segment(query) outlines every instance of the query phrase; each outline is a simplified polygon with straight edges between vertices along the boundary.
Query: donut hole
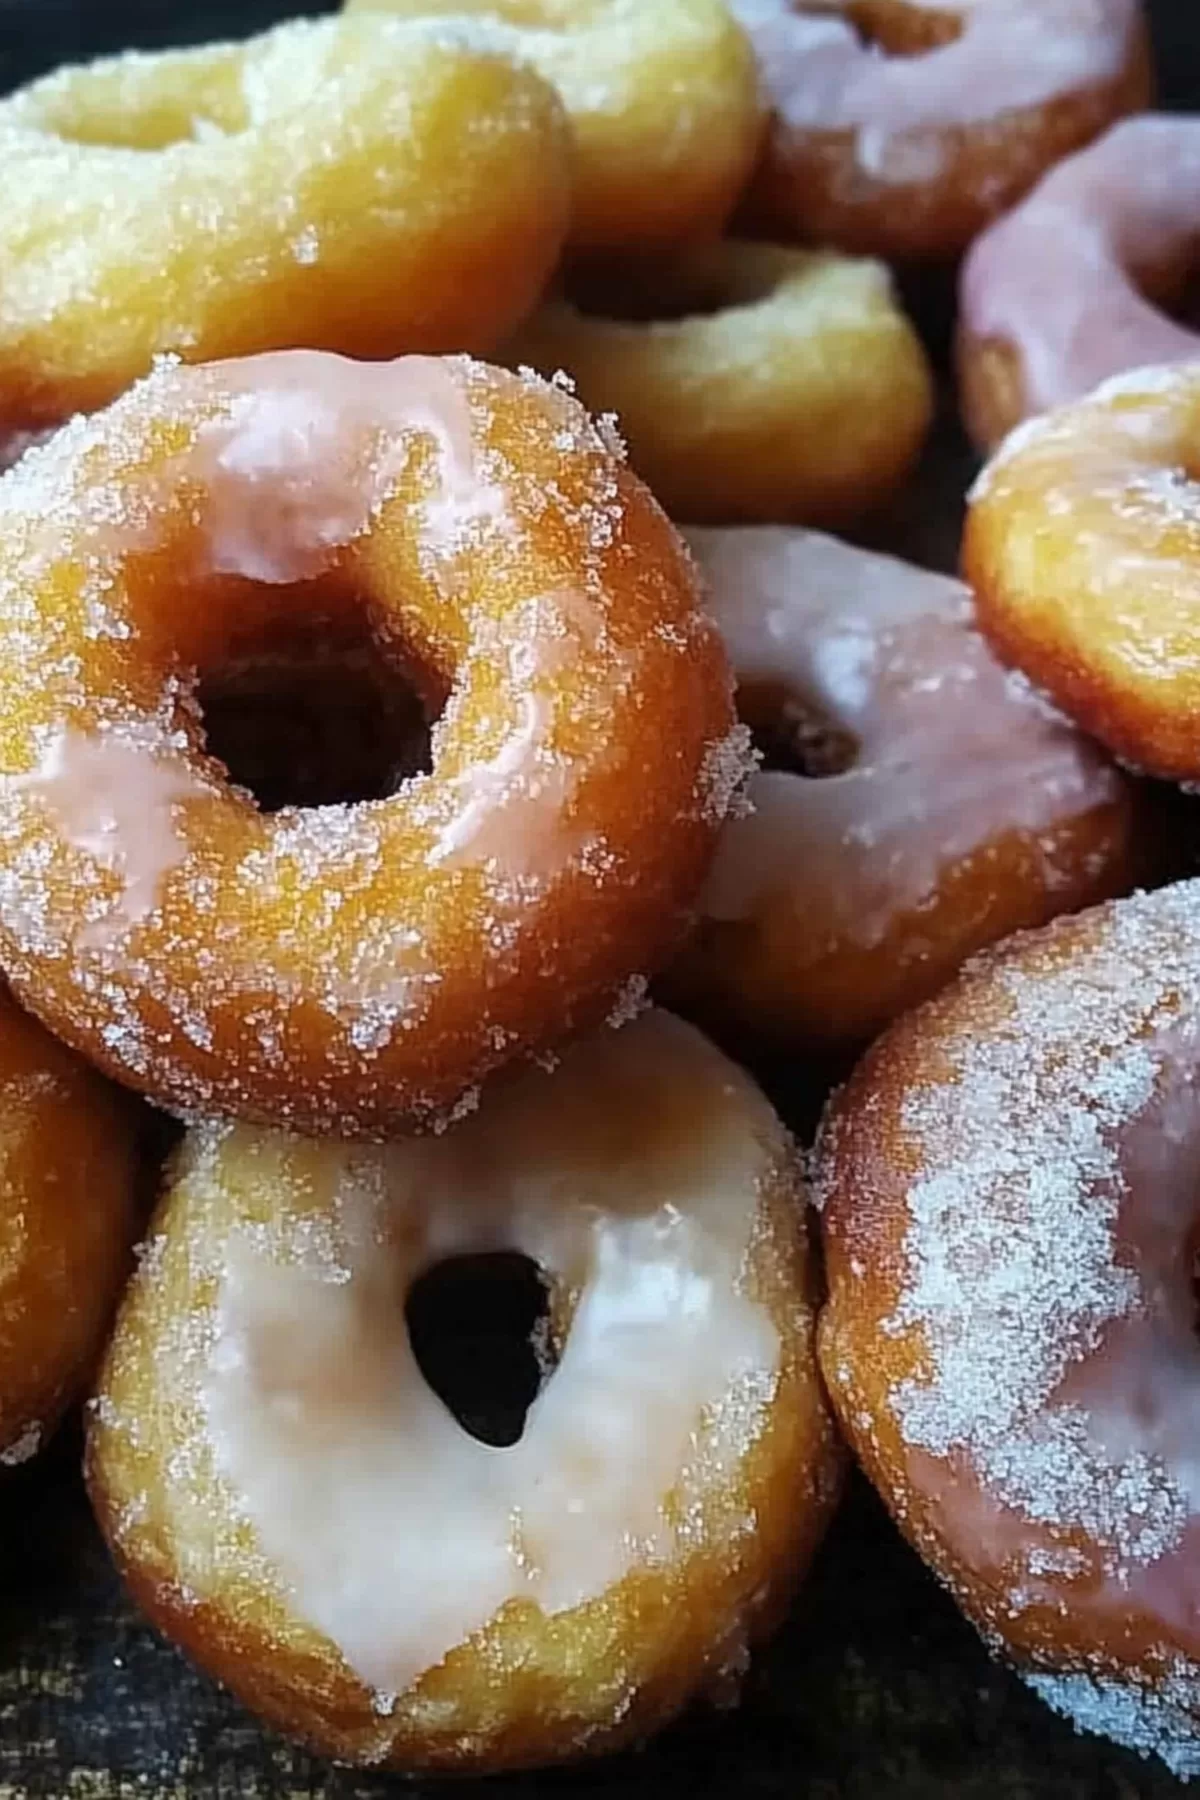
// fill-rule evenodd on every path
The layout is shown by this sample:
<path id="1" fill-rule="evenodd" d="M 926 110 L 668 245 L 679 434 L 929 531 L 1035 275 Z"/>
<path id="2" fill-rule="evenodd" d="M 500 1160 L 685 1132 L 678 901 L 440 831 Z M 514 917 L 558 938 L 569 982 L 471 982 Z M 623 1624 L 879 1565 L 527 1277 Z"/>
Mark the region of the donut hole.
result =
<path id="1" fill-rule="evenodd" d="M 789 773 L 808 779 L 823 779 L 845 774 L 856 764 L 861 748 L 856 737 L 833 719 L 807 696 L 784 684 L 757 683 L 740 686 L 737 697 L 738 716 L 749 729 L 764 771 Z"/>
<path id="2" fill-rule="evenodd" d="M 520 1441 L 528 1410 L 556 1364 L 550 1290 L 537 1264 L 517 1251 L 454 1256 L 436 1264 L 413 1282 L 404 1309 L 413 1354 L 426 1382 L 468 1434 L 484 1444 L 503 1449 Z"/>
<path id="3" fill-rule="evenodd" d="M 1187 267 L 1178 273 L 1166 292 L 1156 297 L 1152 292 L 1149 296 L 1168 317 L 1185 329 L 1200 332 L 1200 242 L 1189 257 Z"/>
<path id="4" fill-rule="evenodd" d="M 1145 300 L 1171 321 L 1187 330 L 1200 331 L 1200 238 L 1193 242 L 1177 246 L 1167 258 L 1154 264 L 1126 266 L 1125 272 L 1128 279 Z"/>
<path id="5" fill-rule="evenodd" d="M 582 316 L 626 324 L 669 324 L 716 316 L 735 307 L 753 306 L 771 299 L 779 287 L 784 259 L 794 266 L 794 255 L 770 245 L 743 244 L 735 257 L 724 253 L 722 246 L 707 248 L 672 264 L 642 263 L 620 266 L 598 265 L 577 269 L 569 276 L 564 289 L 567 302 Z"/>
<path id="6" fill-rule="evenodd" d="M 877 49 L 889 56 L 900 58 L 925 55 L 954 41 L 962 35 L 963 21 L 957 13 L 948 9 L 940 10 L 906 0 L 829 0 L 829 4 L 821 4 L 821 0 L 808 0 L 797 9 L 803 13 L 822 15 L 834 14 L 851 24 L 864 47 Z"/>
<path id="7" fill-rule="evenodd" d="M 385 659 L 369 636 L 330 635 L 319 629 L 246 651 L 200 679 L 197 695 L 208 753 L 222 763 L 233 783 L 251 794 L 264 814 L 290 807 L 312 808 L 387 798 L 411 777 L 431 769 L 430 724 L 420 698 Z"/>

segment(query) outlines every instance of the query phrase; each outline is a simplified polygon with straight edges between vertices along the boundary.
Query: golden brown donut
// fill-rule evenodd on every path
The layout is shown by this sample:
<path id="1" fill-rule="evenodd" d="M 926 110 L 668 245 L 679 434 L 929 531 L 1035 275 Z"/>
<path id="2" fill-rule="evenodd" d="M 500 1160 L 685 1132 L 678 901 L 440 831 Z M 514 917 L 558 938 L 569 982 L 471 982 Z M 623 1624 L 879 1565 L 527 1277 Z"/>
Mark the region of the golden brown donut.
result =
<path id="1" fill-rule="evenodd" d="M 571 123 L 575 152 L 571 244 L 577 252 L 661 248 L 716 234 L 724 225 L 754 166 L 765 124 L 753 53 L 720 0 L 414 0 L 346 0 L 347 10 L 461 22 L 470 42 L 501 52 L 538 72 L 560 95 Z"/>
<path id="2" fill-rule="evenodd" d="M 902 261 L 952 262 L 988 222 L 1020 199 L 1053 163 L 1097 137 L 1113 120 L 1148 105 L 1152 86 L 1148 42 L 1139 0 L 814 0 L 729 0 L 753 41 L 775 110 L 769 141 L 744 208 L 745 220 L 761 230 Z"/>
<path id="3" fill-rule="evenodd" d="M 484 1773 L 602 1752 L 641 1739 L 699 1692 L 737 1682 L 752 1644 L 777 1620 L 822 1533 L 838 1492 L 841 1461 L 813 1360 L 814 1311 L 796 1163 L 788 1136 L 751 1082 L 686 1025 L 653 1013 L 573 1047 L 555 1072 L 532 1071 L 486 1095 L 480 1113 L 443 1135 L 371 1149 L 217 1124 L 193 1128 L 175 1166 L 106 1364 L 88 1438 L 88 1477 L 100 1522 L 135 1595 L 156 1623 L 269 1722 L 340 1759 L 401 1769 Z M 523 1251 L 549 1285 L 557 1365 L 534 1400 L 518 1443 L 500 1451 L 468 1435 L 420 1376 L 405 1325 L 405 1290 L 443 1259 L 499 1249 Z"/>
<path id="4" fill-rule="evenodd" d="M 903 484 L 924 443 L 932 412 L 931 376 L 917 335 L 895 301 L 888 272 L 877 263 L 748 242 L 725 241 L 695 248 L 668 261 L 621 266 L 586 278 L 581 305 L 559 297 L 544 304 L 500 353 L 505 361 L 571 374 L 586 405 L 615 414 L 635 466 L 673 517 L 694 522 L 725 523 L 783 521 L 836 525 L 877 510 Z"/>
<path id="5" fill-rule="evenodd" d="M 1179 298 L 1200 259 L 1200 118 L 1148 115 L 1115 125 L 1100 141 L 1053 169 L 1024 202 L 976 240 L 961 273 L 957 356 L 960 392 L 966 424 L 981 447 L 993 447 L 1024 418 L 1086 395 L 1103 380 L 1146 365 L 1200 359 L 1200 335 L 1174 322 L 1158 305 Z"/>
<path id="6" fill-rule="evenodd" d="M 740 1045 L 814 1054 L 858 1048 L 904 1009 L 938 990 L 968 956 L 1011 933 L 1131 887 L 1150 868 L 1153 821 L 1136 789 L 1101 753 L 999 666 L 974 628 L 970 593 L 961 583 L 811 532 L 762 528 L 688 533 L 738 680 L 737 705 L 766 761 L 747 787 L 748 810 L 727 824 L 701 901 L 699 931 L 665 980 L 670 1001 Z"/>
<path id="7" fill-rule="evenodd" d="M 64 1412 L 90 1384 L 128 1267 L 137 1226 L 138 1152 L 135 1106 L 0 993 L 0 1372 L 0 1465 L 15 1465 L 33 1455 L 45 1443 Z"/>
<path id="8" fill-rule="evenodd" d="M 443 26 L 364 18 L 293 22 L 246 42 L 124 56 L 61 70 L 0 101 L 0 164 L 6 178 L 0 224 L 0 424 L 6 430 L 43 425 L 107 403 L 167 352 L 195 362 L 302 344 L 375 359 L 410 351 L 488 351 L 536 301 L 561 249 L 571 201 L 570 151 L 561 107 L 538 76 Z"/>
<path id="9" fill-rule="evenodd" d="M 1019 426 L 983 473 L 972 494 L 963 543 L 963 570 L 975 590 L 980 624 L 1005 660 L 1015 664 L 1086 730 L 1133 767 L 1162 778 L 1190 783 L 1200 779 L 1200 490 L 1193 475 L 1200 464 L 1200 364 L 1135 371 L 1110 381 L 1086 399 Z"/>
<path id="10" fill-rule="evenodd" d="M 1195 1406 L 1200 1360 L 1195 1330 L 1196 1168 L 1200 1127 L 1200 883 L 1190 882 L 1059 921 L 982 959 L 932 1003 L 904 1018 L 875 1046 L 830 1109 L 815 1157 L 831 1293 L 820 1326 L 820 1361 L 845 1433 L 896 1520 L 996 1651 L 1011 1659 L 1040 1695 L 1079 1726 L 1162 1758 L 1179 1776 L 1200 1775 L 1200 1489 Z"/>
<path id="11" fill-rule="evenodd" d="M 200 368 L 164 367 L 102 414 L 72 424 L 0 482 L 0 659 L 11 681 L 0 719 L 0 946 L 14 986 L 53 1028 L 117 1077 L 184 1114 L 225 1112 L 305 1129 L 379 1133 L 468 1104 L 474 1084 L 513 1055 L 542 1054 L 567 1031 L 598 1023 L 677 946 L 721 823 L 748 763 L 725 658 L 683 544 L 611 442 L 563 389 L 461 359 L 406 358 L 381 366 L 300 351 Z M 429 768 L 376 800 L 263 814 L 205 749 L 202 680 L 292 637 L 297 621 L 364 626 L 399 679 L 410 678 L 436 720 Z"/>

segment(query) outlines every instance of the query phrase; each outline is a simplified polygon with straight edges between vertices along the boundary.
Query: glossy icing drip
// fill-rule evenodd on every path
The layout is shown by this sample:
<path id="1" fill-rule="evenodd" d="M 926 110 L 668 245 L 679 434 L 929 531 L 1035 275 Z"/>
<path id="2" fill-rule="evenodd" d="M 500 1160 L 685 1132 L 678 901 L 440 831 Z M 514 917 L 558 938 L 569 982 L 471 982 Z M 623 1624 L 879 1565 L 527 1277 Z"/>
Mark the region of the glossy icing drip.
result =
<path id="1" fill-rule="evenodd" d="M 907 0 L 908 7 L 958 18 L 961 28 L 958 37 L 920 56 L 890 56 L 863 41 L 845 16 L 851 5 L 793 6 L 792 0 L 732 0 L 731 9 L 747 30 L 759 56 L 768 91 L 785 125 L 798 131 L 855 132 L 860 167 L 882 180 L 910 180 L 938 172 L 937 132 L 975 124 L 1015 110 L 1045 105 L 1068 93 L 1115 79 L 1127 60 L 1138 23 L 1137 0 Z"/>
<path id="2" fill-rule="evenodd" d="M 758 772 L 749 783 L 750 815 L 727 824 L 702 904 L 707 917 L 723 920 L 749 919 L 781 894 L 792 893 L 800 915 L 836 921 L 840 933 L 868 945 L 880 941 L 898 915 L 934 894 L 946 868 L 1011 831 L 1037 835 L 1116 797 L 1119 777 L 1084 739 L 999 666 L 972 625 L 970 595 L 962 584 L 814 533 L 779 526 L 733 530 L 693 530 L 687 535 L 709 584 L 709 607 L 724 637 L 740 684 L 779 686 L 811 704 L 858 747 L 847 770 L 817 780 L 782 770 Z"/>
<path id="3" fill-rule="evenodd" d="M 555 1073 L 528 1075 L 447 1136 L 376 1148 L 270 1139 L 239 1128 L 201 1134 L 186 1178 L 200 1205 L 242 1168 L 269 1182 L 273 1157 L 287 1157 L 289 1205 L 272 1226 L 235 1231 L 224 1251 L 202 1399 L 216 1465 L 302 1616 L 328 1635 L 360 1676 L 381 1694 L 398 1694 L 512 1601 L 528 1601 L 553 1614 L 599 1598 L 633 1568 L 675 1555 L 687 1536 L 691 1472 L 740 1458 L 759 1429 L 780 1358 L 777 1327 L 743 1282 L 758 1217 L 759 1189 L 782 1153 L 782 1137 L 762 1099 L 696 1032 L 657 1012 L 569 1053 Z M 448 1256 L 515 1248 L 536 1261 L 571 1306 L 559 1364 L 531 1407 L 520 1443 L 497 1450 L 468 1437 L 419 1375 L 404 1324 L 404 1292 L 421 1271 Z"/>
<path id="4" fill-rule="evenodd" d="M 993 342 L 1010 347 L 1019 358 L 1025 408 L 1035 413 L 1082 396 L 1107 378 L 1145 365 L 1194 360 L 1200 355 L 1200 336 L 1175 323 L 1138 291 L 1137 276 L 1161 273 L 1200 255 L 1200 119 L 1148 115 L 1115 125 L 1100 141 L 1054 168 L 1026 201 L 976 241 L 960 278 L 963 325 L 973 344 Z"/>

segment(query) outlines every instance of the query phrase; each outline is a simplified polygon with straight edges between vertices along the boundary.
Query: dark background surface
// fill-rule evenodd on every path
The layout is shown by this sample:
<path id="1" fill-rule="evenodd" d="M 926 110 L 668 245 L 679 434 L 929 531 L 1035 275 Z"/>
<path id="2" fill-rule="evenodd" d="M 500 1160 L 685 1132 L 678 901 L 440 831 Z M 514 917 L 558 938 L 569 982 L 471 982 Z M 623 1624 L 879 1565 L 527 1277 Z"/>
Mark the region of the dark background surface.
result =
<path id="1" fill-rule="evenodd" d="M 1159 1768 L 1097 1741 L 1078 1738 L 992 1662 L 917 1560 L 904 1548 L 864 1486 L 853 1489 L 789 1626 L 757 1660 L 736 1714 L 696 1713 L 639 1754 L 543 1778 L 506 1778 L 463 1790 L 496 1800 L 654 1800 L 681 1792 L 707 1800 L 1046 1800 L 1163 1800 L 1188 1792 Z M 69 1430 L 43 1462 L 10 1478 L 0 1493 L 0 1799 L 93 1800 L 372 1800 L 431 1791 L 433 1784 L 405 1784 L 328 1768 L 272 1738 L 137 1620 L 125 1603 L 94 1532 L 77 1479 L 78 1438 Z M 292 11 L 328 12 L 321 4 L 288 8 L 265 0 L 0 0 L 0 88 L 64 61 L 129 45 L 146 47 L 248 32 Z M 1151 0 L 1164 101 L 1200 106 L 1200 0 Z M 914 556 L 950 540 L 964 466 L 951 438 L 931 458 L 925 486 L 940 525 L 913 518 L 909 547 Z"/>

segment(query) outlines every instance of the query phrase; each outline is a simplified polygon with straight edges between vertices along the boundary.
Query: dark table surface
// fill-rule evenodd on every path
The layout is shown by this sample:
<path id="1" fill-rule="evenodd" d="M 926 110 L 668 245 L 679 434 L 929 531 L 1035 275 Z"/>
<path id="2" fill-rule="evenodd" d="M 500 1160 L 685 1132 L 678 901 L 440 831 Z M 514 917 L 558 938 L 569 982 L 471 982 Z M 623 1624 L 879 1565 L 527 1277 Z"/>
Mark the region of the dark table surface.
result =
<path id="1" fill-rule="evenodd" d="M 498 1779 L 486 1787 L 491 1799 L 651 1800 L 684 1793 L 704 1800 L 934 1800 L 1167 1800 L 1186 1791 L 1163 1770 L 1095 1740 L 1079 1738 L 994 1663 L 922 1566 L 900 1541 L 865 1486 L 856 1484 L 788 1625 L 755 1664 L 736 1713 L 696 1712 L 639 1754 L 556 1775 Z M 126 1603 L 90 1520 L 78 1478 L 78 1436 L 70 1427 L 44 1460 L 12 1476 L 0 1494 L 0 1800 L 236 1800 L 375 1800 L 427 1788 L 330 1768 L 274 1739 L 139 1621 Z M 332 10 L 248 0 L 0 0 L 0 89 L 59 62 L 128 45 L 153 46 L 250 31 L 288 13 Z M 903 546 L 918 560 L 952 559 L 960 496 L 969 465 L 960 441 L 949 427 L 934 446 L 924 475 L 925 505 L 910 508 Z M 1163 99 L 1175 107 L 1200 102 L 1200 0 L 1151 0 Z M 787 1082 L 776 1073 L 771 1089 L 786 1102 Z"/>

